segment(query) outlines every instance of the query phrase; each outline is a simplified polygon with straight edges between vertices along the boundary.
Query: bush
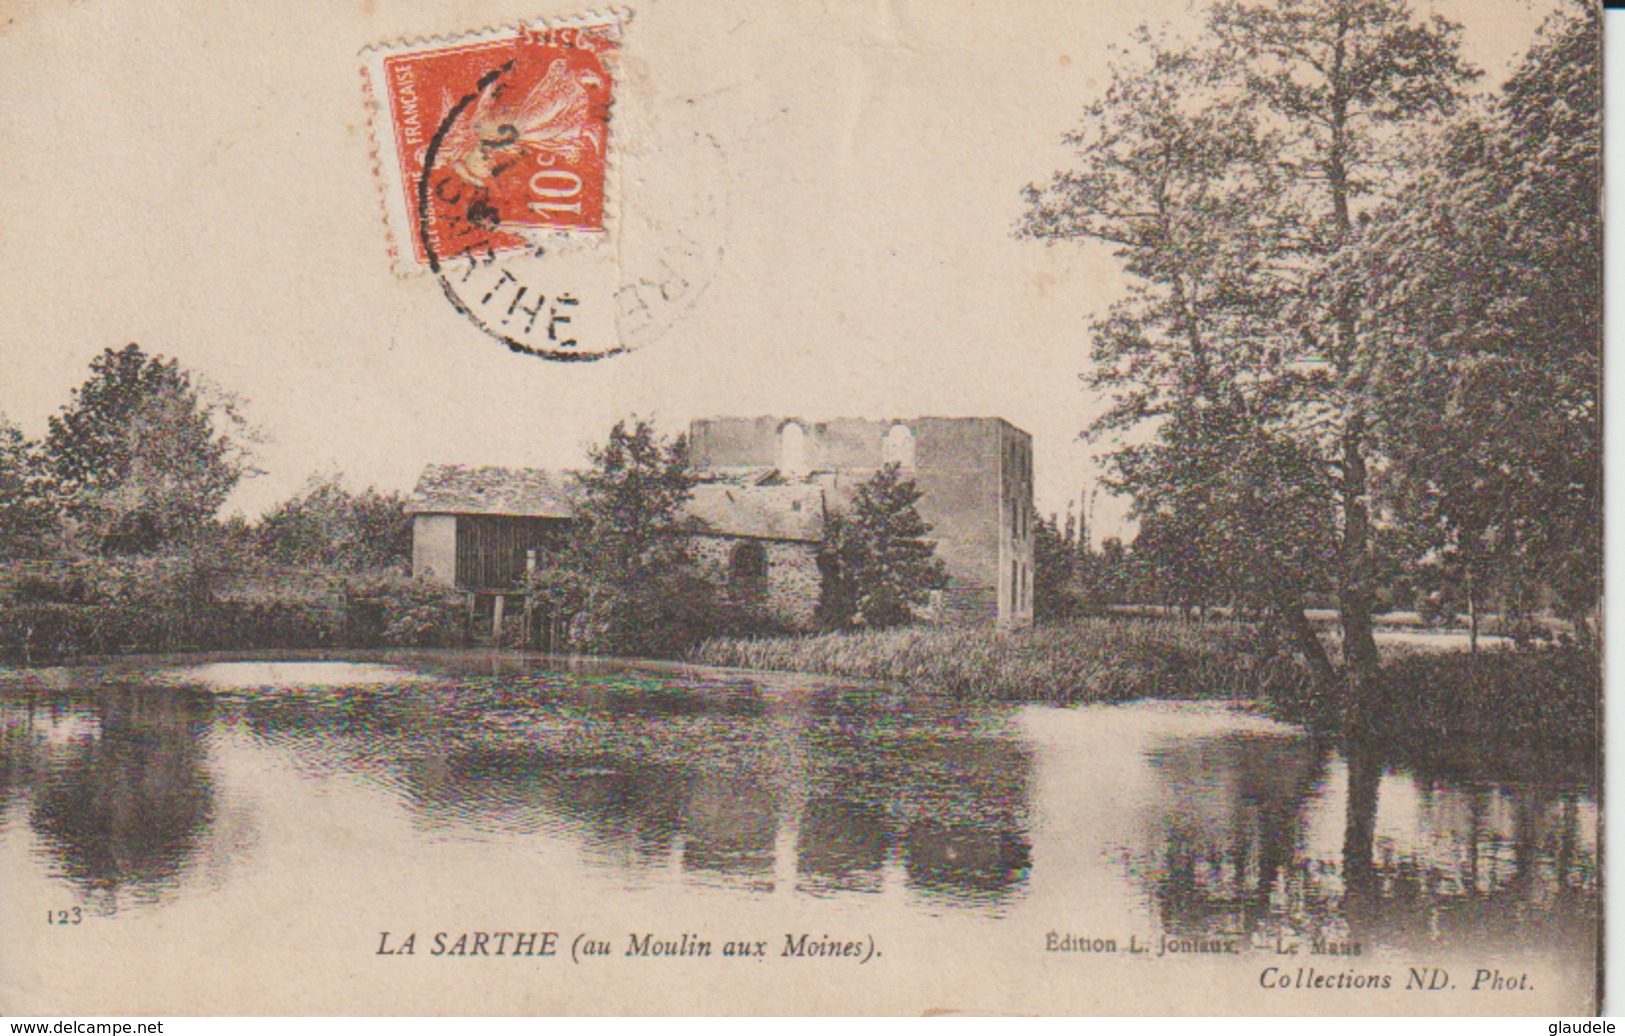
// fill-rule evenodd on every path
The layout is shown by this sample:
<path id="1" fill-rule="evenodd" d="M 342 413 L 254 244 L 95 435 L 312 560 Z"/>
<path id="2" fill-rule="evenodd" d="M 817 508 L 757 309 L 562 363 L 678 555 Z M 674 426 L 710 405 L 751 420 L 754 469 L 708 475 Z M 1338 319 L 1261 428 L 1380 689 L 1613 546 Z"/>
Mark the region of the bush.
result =
<path id="1" fill-rule="evenodd" d="M 10 600 L 0 607 L 0 655 L 27 661 L 54 660 L 92 654 L 174 651 L 201 647 L 213 619 L 206 574 L 192 563 L 170 558 L 55 565 L 23 576 L 13 586 Z"/>
<path id="2" fill-rule="evenodd" d="M 376 603 L 381 626 L 376 635 L 384 644 L 402 647 L 449 647 L 463 645 L 467 640 L 466 612 L 461 596 L 441 586 L 420 581 L 391 585 L 380 589 L 372 600 Z M 358 605 L 358 598 L 352 598 L 350 607 L 352 616 L 361 608 L 372 607 L 371 603 Z"/>
<path id="3" fill-rule="evenodd" d="M 81 576 L 70 573 L 58 578 L 39 575 L 27 575 L 18 580 L 12 591 L 12 598 L 19 603 L 89 603 L 92 597 L 91 589 Z"/>
<path id="4" fill-rule="evenodd" d="M 1414 654 L 1396 660 L 1383 667 L 1382 698 L 1375 712 L 1379 723 L 1397 722 L 1403 729 L 1425 730 L 1438 737 L 1497 734 L 1523 739 L 1550 739 L 1554 737 L 1595 737 L 1602 697 L 1602 661 L 1596 652 L 1584 649 L 1549 649 L 1536 651 L 1490 651 L 1472 655 L 1461 653 Z"/>
<path id="5" fill-rule="evenodd" d="M 272 648 L 322 648 L 344 643 L 363 647 L 383 643 L 382 603 L 364 596 L 355 609 L 347 609 L 332 581 L 310 573 L 275 570 L 240 572 L 223 581 L 212 567 L 188 558 L 101 560 L 58 565 L 24 574 L 13 583 L 9 599 L 0 597 L 0 657 L 35 663 L 92 654 Z"/>
<path id="6" fill-rule="evenodd" d="M 397 494 L 382 494 L 371 488 L 357 492 L 348 489 L 339 475 L 311 478 L 299 495 L 277 506 L 264 516 L 252 534 L 262 556 L 280 564 L 314 566 L 352 570 L 407 568 L 410 563 L 412 538 L 411 519 L 405 512 L 405 499 Z"/>
<path id="7" fill-rule="evenodd" d="M 274 648 L 312 648 L 329 646 L 341 640 L 332 612 L 307 602 L 249 602 L 232 601 L 213 604 L 208 611 L 207 624 L 199 638 L 199 647 L 218 650 Z"/>
<path id="8" fill-rule="evenodd" d="M 91 655 L 165 651 L 177 648 L 180 633 L 171 614 L 110 604 L 85 604 L 58 602 L 29 602 L 0 609 L 0 655 L 26 662 L 56 661 Z"/>
<path id="9" fill-rule="evenodd" d="M 573 617 L 569 633 L 572 646 L 590 653 L 659 658 L 678 658 L 724 626 L 725 605 L 714 585 L 685 566 L 672 571 L 648 571 L 629 583 L 603 583 L 593 586 L 580 610 Z"/>

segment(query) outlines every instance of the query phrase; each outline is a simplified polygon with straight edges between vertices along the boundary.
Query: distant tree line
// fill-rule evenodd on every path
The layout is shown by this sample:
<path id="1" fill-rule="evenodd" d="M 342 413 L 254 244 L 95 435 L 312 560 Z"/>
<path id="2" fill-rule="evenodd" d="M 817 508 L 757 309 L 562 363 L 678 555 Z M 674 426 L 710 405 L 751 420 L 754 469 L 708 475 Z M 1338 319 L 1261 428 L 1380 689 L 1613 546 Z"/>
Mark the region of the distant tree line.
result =
<path id="1" fill-rule="evenodd" d="M 297 494 L 254 521 L 218 516 L 222 504 L 243 479 L 256 474 L 252 450 L 257 438 L 242 411 L 242 400 L 198 378 L 177 362 L 132 345 L 106 350 L 92 361 L 87 379 L 49 422 L 46 436 L 33 442 L 0 414 L 0 560 L 139 557 L 207 551 L 231 560 L 355 570 L 403 567 L 410 558 L 410 524 L 400 494 L 348 489 L 339 475 L 316 476 Z"/>

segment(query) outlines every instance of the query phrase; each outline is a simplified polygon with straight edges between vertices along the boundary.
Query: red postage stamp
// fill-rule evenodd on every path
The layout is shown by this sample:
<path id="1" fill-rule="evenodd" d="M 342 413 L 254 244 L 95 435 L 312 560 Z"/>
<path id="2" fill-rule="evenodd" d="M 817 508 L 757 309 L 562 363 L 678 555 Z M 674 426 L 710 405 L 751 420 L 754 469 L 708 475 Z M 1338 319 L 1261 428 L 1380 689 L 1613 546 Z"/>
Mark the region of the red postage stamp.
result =
<path id="1" fill-rule="evenodd" d="M 465 38 L 405 44 L 375 54 L 367 64 L 368 84 L 375 111 L 379 172 L 385 179 L 385 207 L 398 250 L 435 269 L 448 260 L 536 248 L 538 232 L 597 235 L 604 230 L 614 62 L 619 39 L 618 21 L 495 30 Z"/>

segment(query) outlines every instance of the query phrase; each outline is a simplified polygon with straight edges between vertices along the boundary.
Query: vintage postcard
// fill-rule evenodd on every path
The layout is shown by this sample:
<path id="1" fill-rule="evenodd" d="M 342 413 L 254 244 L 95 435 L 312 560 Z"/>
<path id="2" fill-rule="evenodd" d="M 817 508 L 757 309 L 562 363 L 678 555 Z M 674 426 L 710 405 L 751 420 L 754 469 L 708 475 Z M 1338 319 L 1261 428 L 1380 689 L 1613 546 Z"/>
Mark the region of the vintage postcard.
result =
<path id="1" fill-rule="evenodd" d="M 217 4 L 21 0 L 0 17 L 0 357 L 0 1011 L 10 1015 L 1589 1015 L 1602 1011 L 1601 10 L 1587 0 L 945 0 L 640 0 L 595 8 L 526 0 Z"/>

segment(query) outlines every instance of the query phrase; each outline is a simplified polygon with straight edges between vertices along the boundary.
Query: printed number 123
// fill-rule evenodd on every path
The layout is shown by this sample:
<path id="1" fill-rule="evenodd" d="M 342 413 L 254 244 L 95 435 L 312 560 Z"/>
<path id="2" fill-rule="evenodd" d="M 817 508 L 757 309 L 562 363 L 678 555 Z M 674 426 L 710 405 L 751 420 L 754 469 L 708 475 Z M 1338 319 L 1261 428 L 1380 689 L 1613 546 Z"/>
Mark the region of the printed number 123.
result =
<path id="1" fill-rule="evenodd" d="M 81 908 L 76 906 L 69 909 L 47 911 L 47 923 L 51 925 L 79 925 L 83 920 Z"/>

